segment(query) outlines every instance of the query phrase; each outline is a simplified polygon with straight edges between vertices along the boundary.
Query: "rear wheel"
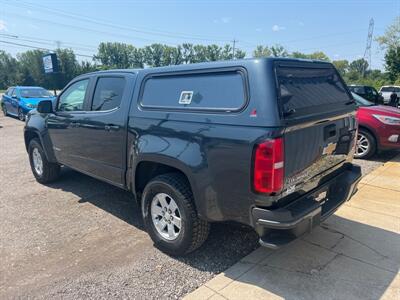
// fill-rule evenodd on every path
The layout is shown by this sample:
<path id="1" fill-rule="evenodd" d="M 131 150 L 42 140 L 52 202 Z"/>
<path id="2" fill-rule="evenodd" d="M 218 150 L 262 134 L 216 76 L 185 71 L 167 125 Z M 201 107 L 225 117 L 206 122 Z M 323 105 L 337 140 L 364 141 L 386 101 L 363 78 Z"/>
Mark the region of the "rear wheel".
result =
<path id="1" fill-rule="evenodd" d="M 175 173 L 170 173 L 158 176 L 151 180 L 145 187 L 142 198 L 142 211 L 146 227 L 150 236 L 157 247 L 164 252 L 168 254 L 177 256 L 186 254 L 195 250 L 201 246 L 207 238 L 209 231 L 209 223 L 199 218 L 194 204 L 192 192 L 188 183 L 182 175 Z"/>
<path id="2" fill-rule="evenodd" d="M 37 181 L 41 183 L 47 183 L 51 182 L 55 180 L 59 177 L 60 171 L 60 164 L 52 163 L 48 161 L 39 140 L 35 138 L 30 141 L 28 150 L 29 154 L 30 163 L 32 171 Z"/>
<path id="3" fill-rule="evenodd" d="M 3 102 L 2 107 L 2 111 L 5 117 L 6 116 L 8 115 L 7 109 L 5 104 Z"/>
<path id="4" fill-rule="evenodd" d="M 363 129 L 359 129 L 357 139 L 356 149 L 355 154 L 355 158 L 369 158 L 375 154 L 376 150 L 376 142 L 374 137 L 367 131 Z"/>

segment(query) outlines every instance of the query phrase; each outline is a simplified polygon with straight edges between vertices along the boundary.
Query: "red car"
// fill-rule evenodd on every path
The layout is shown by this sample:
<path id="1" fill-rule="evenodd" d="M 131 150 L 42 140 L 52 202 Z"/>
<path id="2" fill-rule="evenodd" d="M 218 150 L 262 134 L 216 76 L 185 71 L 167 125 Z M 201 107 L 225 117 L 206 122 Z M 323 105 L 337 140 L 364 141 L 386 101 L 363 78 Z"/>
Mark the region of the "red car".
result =
<path id="1" fill-rule="evenodd" d="M 352 94 L 358 106 L 357 117 L 359 125 L 356 149 L 355 154 L 355 158 L 368 158 L 375 154 L 379 150 L 384 150 L 395 149 L 400 150 L 400 109 L 391 106 L 377 105 L 369 101 L 354 93 Z"/>

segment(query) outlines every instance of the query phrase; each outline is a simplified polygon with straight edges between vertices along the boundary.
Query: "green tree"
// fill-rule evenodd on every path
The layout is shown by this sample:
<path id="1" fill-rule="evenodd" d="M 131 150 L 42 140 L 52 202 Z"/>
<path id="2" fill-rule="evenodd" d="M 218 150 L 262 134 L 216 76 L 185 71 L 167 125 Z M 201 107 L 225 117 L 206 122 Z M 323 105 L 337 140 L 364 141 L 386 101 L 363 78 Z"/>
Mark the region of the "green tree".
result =
<path id="1" fill-rule="evenodd" d="M 5 89 L 12 85 L 15 85 L 17 78 L 18 61 L 14 58 L 9 54 L 2 50 L 0 50 L 0 89 Z"/>
<path id="2" fill-rule="evenodd" d="M 362 75 L 364 69 L 365 71 L 368 67 L 368 63 L 365 59 L 361 58 L 362 59 L 353 60 L 355 61 L 351 62 L 349 66 L 349 70 L 350 72 L 354 72 L 360 75 Z"/>
<path id="3" fill-rule="evenodd" d="M 400 46 L 396 46 L 398 47 L 391 47 L 386 51 L 385 58 L 385 67 L 389 74 L 389 77 L 391 81 L 396 81 L 400 79 Z"/>
<path id="4" fill-rule="evenodd" d="M 253 53 L 253 57 L 258 58 L 264 57 L 268 57 L 272 56 L 272 52 L 268 46 L 266 46 L 258 45 L 254 51 Z"/>
<path id="5" fill-rule="evenodd" d="M 95 56 L 95 59 L 100 61 L 102 65 L 108 68 L 132 68 L 143 67 L 143 62 L 142 55 L 138 53 L 138 49 L 131 45 L 123 43 L 119 43 L 115 42 L 113 43 L 108 42 L 106 43 L 100 43 L 98 48 L 98 52 Z"/>
<path id="6" fill-rule="evenodd" d="M 340 74 L 343 76 L 346 74 L 349 68 L 349 62 L 346 60 L 337 60 L 332 62 Z"/>
<path id="7" fill-rule="evenodd" d="M 287 50 L 282 46 L 278 44 L 273 46 L 270 49 L 272 53 L 272 56 L 277 57 L 287 57 L 289 55 Z"/>
<path id="8" fill-rule="evenodd" d="M 307 54 L 296 51 L 295 51 L 291 53 L 290 56 L 296 58 L 309 59 L 320 60 L 329 61 L 329 57 L 323 52 L 321 51 L 317 51 L 313 53 Z"/>
<path id="9" fill-rule="evenodd" d="M 396 17 L 393 23 L 386 29 L 384 34 L 382 36 L 378 36 L 376 39 L 383 49 L 384 48 L 400 47 L 400 16 L 399 16 L 397 17 Z"/>

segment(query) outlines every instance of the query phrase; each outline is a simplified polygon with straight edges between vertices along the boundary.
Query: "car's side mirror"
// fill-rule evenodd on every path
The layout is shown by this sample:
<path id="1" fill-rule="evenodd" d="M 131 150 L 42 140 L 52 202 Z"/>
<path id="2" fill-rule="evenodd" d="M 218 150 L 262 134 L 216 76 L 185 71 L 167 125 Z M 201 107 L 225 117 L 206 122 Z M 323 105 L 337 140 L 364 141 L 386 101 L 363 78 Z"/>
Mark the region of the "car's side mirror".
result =
<path id="1" fill-rule="evenodd" d="M 37 111 L 40 113 L 46 113 L 44 114 L 53 113 L 53 102 L 50 100 L 43 100 L 38 103 Z"/>
<path id="2" fill-rule="evenodd" d="M 14 96 L 13 94 L 12 99 L 18 99 L 18 98 L 15 94 Z"/>

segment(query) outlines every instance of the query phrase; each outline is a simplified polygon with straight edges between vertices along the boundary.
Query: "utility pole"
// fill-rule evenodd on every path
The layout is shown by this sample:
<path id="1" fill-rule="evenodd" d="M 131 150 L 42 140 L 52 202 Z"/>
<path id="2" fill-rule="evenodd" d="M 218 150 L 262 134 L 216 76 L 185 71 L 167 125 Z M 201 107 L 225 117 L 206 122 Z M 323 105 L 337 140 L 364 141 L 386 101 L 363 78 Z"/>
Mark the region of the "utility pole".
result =
<path id="1" fill-rule="evenodd" d="M 236 42 L 239 42 L 235 39 L 233 39 L 232 44 L 233 42 L 232 53 L 233 59 L 235 59 L 235 52 L 236 48 L 235 50 Z"/>
<path id="2" fill-rule="evenodd" d="M 364 54 L 363 59 L 368 62 L 368 67 L 371 68 L 371 47 L 373 35 L 374 25 L 374 20 L 375 19 L 371 18 L 369 24 L 367 40 L 366 47 Z M 363 69 L 362 76 L 364 77 L 367 66 L 365 65 L 364 64 Z"/>
<path id="3" fill-rule="evenodd" d="M 57 40 L 58 41 L 55 41 L 57 49 L 60 49 L 61 47 L 61 41 Z"/>

